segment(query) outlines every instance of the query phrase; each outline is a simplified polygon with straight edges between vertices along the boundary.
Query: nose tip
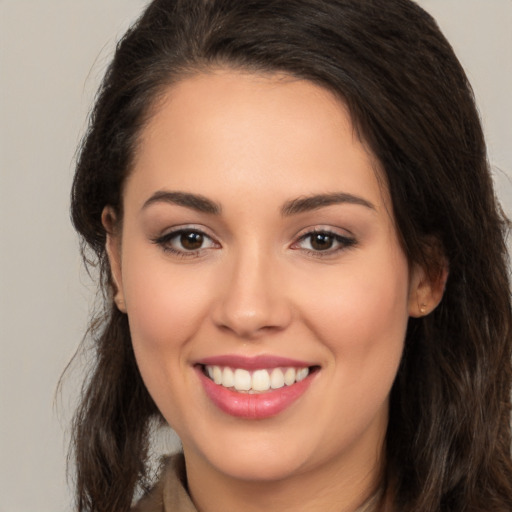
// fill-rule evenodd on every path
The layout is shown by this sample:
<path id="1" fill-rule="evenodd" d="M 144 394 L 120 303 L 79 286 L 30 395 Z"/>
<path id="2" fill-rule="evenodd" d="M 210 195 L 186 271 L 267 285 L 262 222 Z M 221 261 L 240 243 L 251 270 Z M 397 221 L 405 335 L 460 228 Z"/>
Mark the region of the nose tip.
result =
<path id="1" fill-rule="evenodd" d="M 229 331 L 244 339 L 254 339 L 265 333 L 282 330 L 289 325 L 292 315 L 290 306 L 280 282 L 267 270 L 259 270 L 253 266 L 249 271 L 244 272 L 240 269 L 232 274 L 225 284 L 214 312 L 214 322 L 220 329 Z"/>
<path id="2" fill-rule="evenodd" d="M 246 310 L 224 316 L 221 322 L 218 322 L 218 326 L 224 330 L 231 331 L 241 338 L 248 339 L 255 338 L 264 333 L 270 331 L 279 330 L 281 327 L 278 322 L 270 320 L 269 315 L 262 315 L 260 311 L 251 310 L 253 311 Z"/>

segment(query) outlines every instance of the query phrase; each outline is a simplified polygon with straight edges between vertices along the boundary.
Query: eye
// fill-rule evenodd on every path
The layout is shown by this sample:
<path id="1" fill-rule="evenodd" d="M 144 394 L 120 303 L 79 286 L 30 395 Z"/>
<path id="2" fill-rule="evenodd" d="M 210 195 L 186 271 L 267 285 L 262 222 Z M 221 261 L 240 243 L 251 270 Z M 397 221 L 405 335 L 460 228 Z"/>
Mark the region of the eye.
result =
<path id="1" fill-rule="evenodd" d="M 174 237 L 179 241 L 179 245 L 186 250 L 196 250 L 200 249 L 203 245 L 205 238 L 203 234 L 198 232 L 183 232 L 178 236 Z"/>
<path id="2" fill-rule="evenodd" d="M 357 241 L 353 238 L 347 237 L 331 231 L 325 230 L 314 230 L 302 235 L 296 243 L 291 247 L 305 250 L 305 251 L 319 255 L 323 253 L 328 254 L 332 254 L 344 249 L 354 246 Z"/>
<path id="3" fill-rule="evenodd" d="M 162 247 L 165 251 L 182 256 L 196 256 L 203 250 L 218 247 L 218 243 L 214 241 L 211 237 L 199 230 L 190 228 L 181 228 L 167 233 L 153 240 L 156 244 Z"/>

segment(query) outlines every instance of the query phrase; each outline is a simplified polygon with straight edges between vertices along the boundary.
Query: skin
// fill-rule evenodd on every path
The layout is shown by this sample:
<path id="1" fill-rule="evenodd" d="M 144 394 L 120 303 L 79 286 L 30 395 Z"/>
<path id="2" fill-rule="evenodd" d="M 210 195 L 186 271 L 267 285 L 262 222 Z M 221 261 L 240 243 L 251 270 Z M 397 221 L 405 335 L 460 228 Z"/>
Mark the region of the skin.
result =
<path id="1" fill-rule="evenodd" d="M 420 267 L 410 267 L 397 238 L 389 195 L 378 176 L 378 163 L 356 136 L 346 109 L 331 93 L 309 82 L 276 75 L 252 75 L 225 69 L 188 78 L 170 88 L 142 133 L 135 164 L 124 188 L 122 229 L 109 206 L 102 216 L 108 233 L 107 248 L 117 289 L 117 306 L 128 315 L 135 353 L 144 382 L 164 417 L 180 436 L 185 454 L 190 495 L 200 511 L 353 511 L 378 488 L 383 466 L 383 444 L 388 418 L 388 396 L 400 361 L 408 317 L 427 313 L 437 305 L 441 291 L 430 283 Z M 193 365 L 199 359 L 224 354 L 251 356 L 270 354 L 303 360 L 320 368 L 303 396 L 277 416 L 261 420 L 239 419 L 222 412 L 207 398 Z M 170 201 L 149 199 L 162 191 L 197 194 L 218 205 L 219 213 L 208 213 Z M 285 215 L 282 207 L 299 198 L 343 193 L 359 199 L 359 203 L 341 201 Z M 203 244 L 197 252 L 184 249 L 179 236 L 162 238 L 180 227 L 204 232 Z M 325 250 L 315 250 L 310 234 L 315 229 L 342 237 Z"/>

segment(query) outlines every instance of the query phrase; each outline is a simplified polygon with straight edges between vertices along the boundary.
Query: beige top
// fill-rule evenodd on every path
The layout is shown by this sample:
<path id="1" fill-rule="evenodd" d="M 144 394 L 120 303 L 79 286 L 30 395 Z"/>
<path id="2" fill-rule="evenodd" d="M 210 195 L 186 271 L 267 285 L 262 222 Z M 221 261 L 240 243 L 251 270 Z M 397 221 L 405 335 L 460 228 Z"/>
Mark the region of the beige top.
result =
<path id="1" fill-rule="evenodd" d="M 182 454 L 178 454 L 170 457 L 165 466 L 158 484 L 153 488 L 149 494 L 140 500 L 130 512 L 198 512 L 191 499 L 186 489 L 186 478 L 184 458 Z M 355 512 L 377 512 L 377 504 L 382 493 L 378 492 L 360 508 Z"/>

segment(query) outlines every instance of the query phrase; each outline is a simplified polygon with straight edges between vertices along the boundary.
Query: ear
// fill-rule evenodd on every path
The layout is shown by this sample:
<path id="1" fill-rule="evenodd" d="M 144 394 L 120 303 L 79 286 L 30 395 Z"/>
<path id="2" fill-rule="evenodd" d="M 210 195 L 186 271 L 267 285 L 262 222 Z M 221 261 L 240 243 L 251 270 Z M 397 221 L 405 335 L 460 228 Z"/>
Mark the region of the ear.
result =
<path id="1" fill-rule="evenodd" d="M 431 313 L 439 304 L 443 296 L 446 283 L 448 276 L 448 263 L 443 259 L 442 265 L 434 271 L 429 272 L 423 267 L 418 264 L 414 264 L 411 270 L 411 274 L 409 292 L 409 315 L 416 318 L 425 316 Z"/>
<path id="2" fill-rule="evenodd" d="M 122 282 L 121 259 L 121 237 L 119 231 L 118 223 L 115 212 L 111 206 L 106 206 L 102 212 L 101 220 L 106 232 L 106 242 L 105 247 L 110 266 L 112 279 L 112 283 L 114 290 L 114 300 L 118 309 L 122 312 L 126 314 L 126 307 Z"/>

